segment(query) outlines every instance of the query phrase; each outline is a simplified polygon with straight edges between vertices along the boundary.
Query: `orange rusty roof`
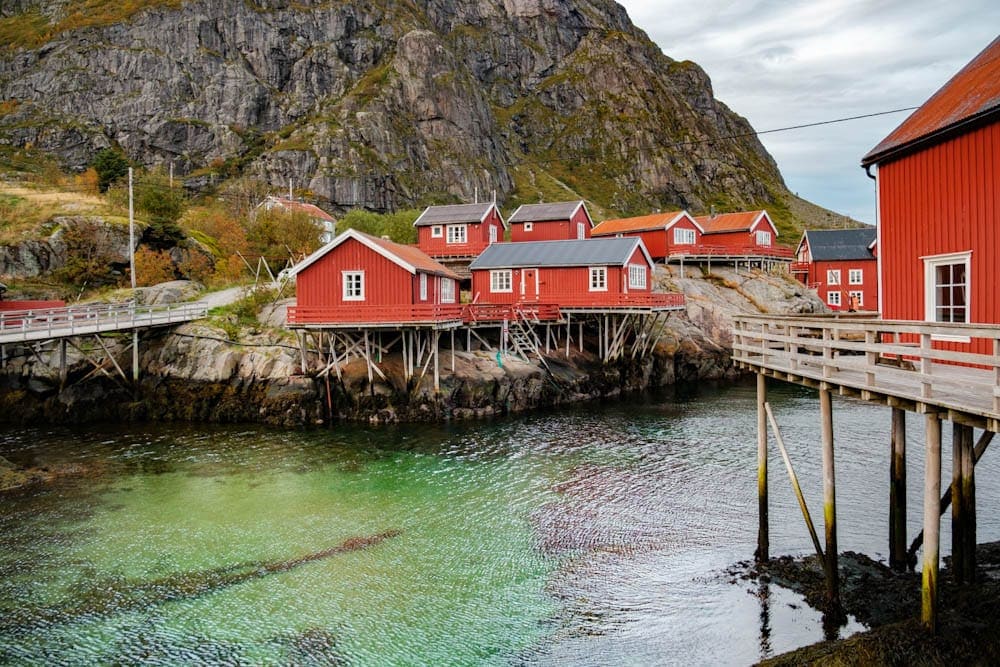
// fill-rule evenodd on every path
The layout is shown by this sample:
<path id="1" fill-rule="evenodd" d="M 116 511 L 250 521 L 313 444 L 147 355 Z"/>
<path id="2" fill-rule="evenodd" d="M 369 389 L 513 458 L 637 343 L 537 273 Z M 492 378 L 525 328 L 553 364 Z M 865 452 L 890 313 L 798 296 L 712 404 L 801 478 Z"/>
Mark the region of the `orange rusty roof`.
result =
<path id="1" fill-rule="evenodd" d="M 277 205 L 289 211 L 305 213 L 311 217 L 324 220 L 331 222 L 336 222 L 332 216 L 315 205 L 290 199 L 278 197 L 269 198 Z"/>
<path id="2" fill-rule="evenodd" d="M 862 167 L 876 163 L 919 142 L 932 141 L 942 133 L 1000 110 L 1000 37 L 997 38 L 953 77 L 929 99 L 862 159 Z"/>
<path id="3" fill-rule="evenodd" d="M 771 222 L 765 210 L 752 211 L 717 214 L 713 216 L 698 216 L 694 219 L 703 229 L 706 234 L 742 231 L 750 231 L 762 216 Z"/>
<path id="4" fill-rule="evenodd" d="M 687 216 L 687 212 L 682 210 L 621 219 L 611 219 L 603 221 L 593 228 L 591 236 L 604 236 L 627 232 L 634 232 L 664 229 L 683 216 Z"/>
<path id="5" fill-rule="evenodd" d="M 347 229 L 331 241 L 294 266 L 291 271 L 291 275 L 296 275 L 317 261 L 338 246 L 349 239 L 353 239 L 367 246 L 379 254 L 412 273 L 423 272 L 460 280 L 459 276 L 427 255 L 416 246 L 397 243 L 390 240 L 377 237 L 361 232 L 355 229 Z"/>

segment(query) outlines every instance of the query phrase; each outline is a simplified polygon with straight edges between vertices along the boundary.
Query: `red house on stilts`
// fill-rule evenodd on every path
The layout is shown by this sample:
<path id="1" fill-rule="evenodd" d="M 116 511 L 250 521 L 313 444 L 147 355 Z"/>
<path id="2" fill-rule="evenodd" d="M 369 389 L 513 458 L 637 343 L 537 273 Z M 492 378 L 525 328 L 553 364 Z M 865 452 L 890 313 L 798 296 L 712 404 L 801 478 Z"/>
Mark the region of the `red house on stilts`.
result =
<path id="1" fill-rule="evenodd" d="M 725 213 L 696 217 L 695 220 L 703 230 L 697 253 L 701 255 L 711 255 L 735 257 L 742 256 L 756 257 L 761 256 L 791 257 L 791 250 L 776 245 L 778 234 L 776 227 L 765 210 Z"/>
<path id="2" fill-rule="evenodd" d="M 516 242 L 557 240 L 586 239 L 591 237 L 593 222 L 583 200 L 565 202 L 530 204 L 520 206 L 510 217 L 508 221 L 511 231 L 511 241 Z"/>
<path id="3" fill-rule="evenodd" d="M 704 231 L 698 223 L 686 211 L 681 210 L 629 218 L 605 220 L 592 229 L 592 237 L 636 237 L 642 239 L 652 258 L 662 260 L 675 253 L 694 253 Z"/>
<path id="4" fill-rule="evenodd" d="M 494 202 L 481 203 L 435 206 L 428 206 L 413 224 L 418 230 L 418 247 L 433 258 L 471 258 L 476 256 L 491 243 L 503 241 L 503 235 L 506 224 Z"/>
<path id="5" fill-rule="evenodd" d="M 867 171 L 877 166 L 878 216 L 881 309 L 884 319 L 989 324 L 1000 324 L 1000 122 L 1000 36 L 861 160 Z M 994 354 L 989 340 L 975 339 L 963 346 L 957 336 L 948 349 Z"/>

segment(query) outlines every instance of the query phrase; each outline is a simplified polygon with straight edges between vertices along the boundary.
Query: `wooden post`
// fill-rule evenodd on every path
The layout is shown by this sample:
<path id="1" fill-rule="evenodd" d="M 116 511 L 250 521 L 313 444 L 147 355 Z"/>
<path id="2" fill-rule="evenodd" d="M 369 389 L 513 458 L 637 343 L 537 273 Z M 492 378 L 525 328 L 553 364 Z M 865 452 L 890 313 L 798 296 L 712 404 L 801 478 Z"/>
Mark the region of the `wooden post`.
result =
<path id="1" fill-rule="evenodd" d="M 975 453 L 973 445 L 973 431 L 971 427 L 966 427 L 962 460 L 963 482 L 963 495 L 965 503 L 966 524 L 965 531 L 966 542 L 965 547 L 965 569 L 966 580 L 970 583 L 974 583 L 977 578 L 976 572 L 977 566 L 976 556 L 977 538 L 977 521 L 975 483 Z"/>
<path id="2" fill-rule="evenodd" d="M 826 560 L 825 565 L 828 602 L 835 608 L 840 608 L 839 587 L 838 553 L 836 523 L 834 447 L 832 411 L 832 395 L 828 385 L 824 383 L 819 390 L 821 418 L 822 453 L 826 550 Z"/>
<path id="3" fill-rule="evenodd" d="M 924 518 L 924 529 L 922 581 L 922 603 L 921 620 L 926 629 L 932 633 L 936 633 L 937 619 L 938 575 L 939 565 L 941 465 L 941 422 L 937 414 L 930 413 L 926 414 L 926 452 L 924 498 L 923 510 Z"/>
<path id="4" fill-rule="evenodd" d="M 906 522 L 906 450 L 905 410 L 892 407 L 890 477 L 889 526 L 889 563 L 891 568 L 898 571 L 905 571 L 907 563 Z"/>
<path id="5" fill-rule="evenodd" d="M 440 331 L 435 330 L 433 336 L 433 348 L 432 352 L 434 356 L 434 391 L 438 392 L 440 389 L 439 354 L 439 341 Z"/>
<path id="6" fill-rule="evenodd" d="M 565 354 L 568 359 L 570 354 L 571 336 L 571 315 L 567 312 L 566 319 L 566 333 Z"/>
<path id="7" fill-rule="evenodd" d="M 965 502 L 963 493 L 962 474 L 962 456 L 964 433 L 964 427 L 957 423 L 953 423 L 952 446 L 952 458 L 951 503 L 952 515 L 951 519 L 952 537 L 952 573 L 955 583 L 964 583 L 965 579 L 964 567 L 965 563 L 964 551 L 965 541 L 964 531 L 965 527 Z"/>
<path id="8" fill-rule="evenodd" d="M 133 329 L 133 336 L 132 359 L 132 370 L 133 382 L 138 383 L 139 377 L 139 333 L 138 329 Z"/>
<path id="9" fill-rule="evenodd" d="M 62 390 L 66 382 L 68 373 L 67 366 L 67 342 L 65 338 L 59 339 L 59 364 L 60 390 Z"/>
<path id="10" fill-rule="evenodd" d="M 455 332 L 453 328 L 451 331 L 451 370 L 454 374 L 456 369 L 455 352 Z"/>
<path id="11" fill-rule="evenodd" d="M 758 542 L 755 557 L 757 563 L 769 561 L 769 534 L 767 454 L 767 422 L 766 409 L 767 397 L 766 376 L 762 373 L 757 373 L 757 425 L 758 485 Z"/>
<path id="12" fill-rule="evenodd" d="M 578 340 L 579 352 L 583 352 L 584 348 L 583 333 L 583 322 L 581 321 L 578 325 Z"/>
<path id="13" fill-rule="evenodd" d="M 296 331 L 299 344 L 301 371 L 304 375 L 307 371 L 307 363 L 305 335 L 305 331 Z"/>

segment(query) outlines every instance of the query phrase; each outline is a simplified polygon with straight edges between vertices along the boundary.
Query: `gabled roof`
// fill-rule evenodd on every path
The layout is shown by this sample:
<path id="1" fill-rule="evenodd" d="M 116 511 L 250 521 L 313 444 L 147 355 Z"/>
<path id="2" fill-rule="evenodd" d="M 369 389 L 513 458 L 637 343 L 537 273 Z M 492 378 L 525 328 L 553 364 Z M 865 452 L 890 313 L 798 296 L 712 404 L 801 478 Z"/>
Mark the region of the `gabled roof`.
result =
<path id="1" fill-rule="evenodd" d="M 808 244 L 811 256 L 814 261 L 869 260 L 875 260 L 871 250 L 876 239 L 876 228 L 871 226 L 854 229 L 822 230 L 805 230 L 800 246 L 804 243 Z"/>
<path id="2" fill-rule="evenodd" d="M 713 216 L 698 216 L 694 219 L 701 227 L 705 234 L 737 232 L 738 231 L 752 231 L 764 219 L 777 237 L 778 233 L 765 210 L 754 211 L 738 212 L 717 214 Z"/>
<path id="3" fill-rule="evenodd" d="M 683 219 L 687 219 L 700 230 L 704 231 L 698 223 L 685 210 L 681 210 L 629 218 L 605 220 L 594 227 L 592 231 L 592 236 L 606 236 L 620 233 L 648 231 L 661 229 L 666 230 Z"/>
<path id="4" fill-rule="evenodd" d="M 288 211 L 304 213 L 313 218 L 320 219 L 331 222 L 336 222 L 333 216 L 314 205 L 290 199 L 272 196 L 269 196 L 261 205 L 272 203 L 283 208 Z"/>
<path id="5" fill-rule="evenodd" d="M 348 229 L 336 237 L 331 241 L 294 266 L 290 271 L 290 275 L 297 275 L 340 245 L 350 239 L 354 239 L 413 274 L 420 272 L 438 275 L 458 280 L 459 276 L 431 258 L 418 248 L 414 246 L 401 244 L 385 239 L 378 238 L 353 229 Z"/>
<path id="6" fill-rule="evenodd" d="M 593 228 L 593 222 L 583 200 L 565 202 L 530 204 L 521 205 L 509 218 L 508 223 L 555 221 L 571 219 L 578 209 L 582 207 Z"/>
<path id="7" fill-rule="evenodd" d="M 416 227 L 445 224 L 472 224 L 484 222 L 491 210 L 495 208 L 495 204 L 491 202 L 480 203 L 432 206 L 427 207 L 413 223 Z M 507 224 L 497 210 L 498 217 L 506 229 Z"/>
<path id="8" fill-rule="evenodd" d="M 530 267 L 624 266 L 639 246 L 648 264 L 652 266 L 653 262 L 641 239 L 636 237 L 606 238 L 596 239 L 539 241 L 533 242 L 494 243 L 487 247 L 470 265 L 469 270 Z"/>
<path id="9" fill-rule="evenodd" d="M 963 126 L 1000 113 L 1000 37 L 998 37 L 905 120 L 862 159 L 862 167 L 877 163 L 919 145 L 926 145 Z"/>

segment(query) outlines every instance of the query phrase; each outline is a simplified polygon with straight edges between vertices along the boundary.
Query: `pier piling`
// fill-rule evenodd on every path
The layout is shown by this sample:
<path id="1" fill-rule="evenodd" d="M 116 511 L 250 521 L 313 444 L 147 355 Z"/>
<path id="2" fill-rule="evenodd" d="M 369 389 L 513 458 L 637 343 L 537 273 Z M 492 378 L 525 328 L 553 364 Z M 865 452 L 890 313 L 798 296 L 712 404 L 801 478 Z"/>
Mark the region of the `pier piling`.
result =
<path id="1" fill-rule="evenodd" d="M 757 373 L 757 424 L 758 428 L 757 441 L 758 467 L 758 514 L 759 520 L 757 549 L 755 555 L 756 563 L 769 561 L 769 532 L 768 499 L 767 454 L 767 418 L 766 411 L 767 395 L 766 378 L 763 373 Z"/>
<path id="2" fill-rule="evenodd" d="M 905 410 L 893 407 L 892 411 L 890 475 L 889 528 L 889 563 L 891 568 L 897 571 L 905 571 L 907 563 L 906 522 L 906 433 L 905 429 L 906 415 Z"/>
<path id="3" fill-rule="evenodd" d="M 926 413 L 926 436 L 925 481 L 923 511 L 924 528 L 921 609 L 921 620 L 926 629 L 933 633 L 937 630 L 937 609 L 940 529 L 941 457 L 941 421 L 937 413 Z"/>
<path id="4" fill-rule="evenodd" d="M 836 516 L 834 446 L 832 412 L 832 394 L 830 388 L 824 383 L 819 390 L 819 398 L 821 414 L 822 453 L 825 531 L 826 535 L 825 564 L 828 603 L 834 608 L 839 608 L 840 602 Z"/>

